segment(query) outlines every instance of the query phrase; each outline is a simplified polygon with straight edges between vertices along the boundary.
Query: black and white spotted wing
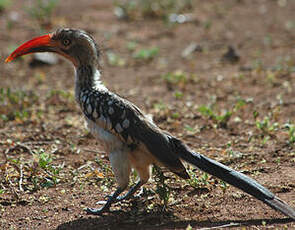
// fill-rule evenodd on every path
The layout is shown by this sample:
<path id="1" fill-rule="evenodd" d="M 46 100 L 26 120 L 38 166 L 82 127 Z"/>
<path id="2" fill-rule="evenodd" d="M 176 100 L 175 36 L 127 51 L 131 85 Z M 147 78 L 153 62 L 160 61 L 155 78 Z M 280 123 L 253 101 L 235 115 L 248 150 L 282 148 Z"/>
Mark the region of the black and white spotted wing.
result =
<path id="1" fill-rule="evenodd" d="M 87 92 L 82 95 L 80 99 L 84 114 L 91 120 L 99 124 L 103 124 L 104 128 L 118 136 L 130 147 L 135 148 L 139 143 L 143 143 L 146 147 L 155 157 L 172 171 L 184 178 L 188 178 L 186 171 L 177 154 L 173 149 L 173 146 L 170 141 L 171 137 L 163 132 L 155 125 L 145 117 L 141 111 L 133 104 L 126 100 L 108 91 L 102 92 L 93 91 L 95 92 Z"/>
<path id="2" fill-rule="evenodd" d="M 95 91 L 91 92 L 87 91 L 81 93 L 80 99 L 80 103 L 84 114 L 91 120 L 102 125 L 105 129 L 110 131 L 121 137 L 124 141 L 129 144 L 137 142 L 132 129 L 140 119 L 143 114 L 134 106 L 127 101 L 112 93 L 108 91 L 100 92 Z"/>

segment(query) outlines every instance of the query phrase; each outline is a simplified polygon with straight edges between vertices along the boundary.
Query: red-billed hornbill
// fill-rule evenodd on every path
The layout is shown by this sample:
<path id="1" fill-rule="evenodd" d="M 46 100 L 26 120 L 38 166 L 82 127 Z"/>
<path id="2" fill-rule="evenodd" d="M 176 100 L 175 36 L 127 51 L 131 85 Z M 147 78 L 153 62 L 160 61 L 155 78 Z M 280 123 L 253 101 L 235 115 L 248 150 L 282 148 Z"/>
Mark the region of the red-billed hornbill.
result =
<path id="1" fill-rule="evenodd" d="M 271 207 L 294 219 L 295 219 L 295 210 L 253 179 L 222 164 L 193 151 L 180 140 L 159 128 L 132 103 L 111 92 L 104 86 L 100 80 L 100 74 L 98 61 L 100 53 L 95 41 L 89 34 L 82 30 L 70 29 L 59 29 L 54 32 L 43 36 L 37 37 L 25 43 L 15 50 L 6 60 L 6 63 L 20 56 L 31 53 L 38 52 L 55 52 L 69 59 L 75 65 L 75 98 L 81 108 L 87 122 L 88 127 L 91 132 L 103 145 L 108 154 L 113 171 L 118 184 L 116 191 L 110 196 L 104 206 L 99 209 L 88 208 L 86 212 L 98 215 L 108 210 L 112 203 L 131 197 L 141 186 L 147 182 L 150 176 L 150 166 L 154 164 L 164 166 L 182 178 L 187 179 L 190 177 L 181 161 L 181 159 L 210 174 L 238 188 L 262 201 Z M 127 188 L 129 181 L 129 176 L 131 168 L 135 169 L 139 176 L 139 181 L 123 196 L 119 195 Z"/>

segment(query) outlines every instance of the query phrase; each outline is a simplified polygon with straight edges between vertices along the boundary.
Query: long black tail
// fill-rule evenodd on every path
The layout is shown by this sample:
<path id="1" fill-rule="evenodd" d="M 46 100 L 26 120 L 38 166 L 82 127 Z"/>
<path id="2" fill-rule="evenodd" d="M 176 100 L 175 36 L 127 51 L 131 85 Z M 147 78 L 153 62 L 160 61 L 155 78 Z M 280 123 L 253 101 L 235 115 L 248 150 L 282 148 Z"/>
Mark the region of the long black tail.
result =
<path id="1" fill-rule="evenodd" d="M 286 215 L 295 220 L 295 210 L 286 203 L 277 197 L 271 192 L 256 181 L 243 174 L 236 171 L 220 163 L 198 153 L 192 151 L 185 145 L 179 140 L 175 138 L 173 142 L 175 149 L 182 159 L 204 171 L 238 188 L 260 200 L 268 205 L 274 209 L 279 211 Z"/>

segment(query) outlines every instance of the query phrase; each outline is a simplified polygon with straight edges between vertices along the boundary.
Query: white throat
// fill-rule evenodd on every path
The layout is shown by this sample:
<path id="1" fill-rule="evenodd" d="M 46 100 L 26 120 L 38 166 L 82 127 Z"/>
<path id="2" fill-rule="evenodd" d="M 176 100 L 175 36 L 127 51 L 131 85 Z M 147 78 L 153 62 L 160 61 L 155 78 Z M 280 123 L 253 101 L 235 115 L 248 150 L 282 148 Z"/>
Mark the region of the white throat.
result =
<path id="1" fill-rule="evenodd" d="M 99 70 L 97 69 L 95 69 L 92 78 L 93 83 L 91 88 L 87 89 L 88 90 L 96 90 L 101 92 L 102 91 L 108 91 L 108 90 L 103 84 L 100 78 L 101 74 Z M 79 97 L 82 89 L 83 90 L 84 90 L 81 86 L 80 81 L 81 83 L 81 77 L 84 77 L 78 75 L 77 69 L 75 69 L 75 98 L 78 103 L 79 103 Z"/>
<path id="2" fill-rule="evenodd" d="M 100 71 L 96 69 L 96 70 L 93 77 L 94 83 L 94 88 L 99 91 L 107 91 L 107 89 L 103 84 L 100 77 L 101 77 L 101 75 Z"/>

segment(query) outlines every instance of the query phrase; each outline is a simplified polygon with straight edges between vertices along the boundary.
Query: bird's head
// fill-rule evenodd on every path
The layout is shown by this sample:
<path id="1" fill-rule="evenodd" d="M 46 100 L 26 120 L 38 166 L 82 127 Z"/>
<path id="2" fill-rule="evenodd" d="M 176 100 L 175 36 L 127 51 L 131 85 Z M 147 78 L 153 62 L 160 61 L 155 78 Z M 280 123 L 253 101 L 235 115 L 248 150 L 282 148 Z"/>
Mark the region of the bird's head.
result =
<path id="1" fill-rule="evenodd" d="M 31 40 L 26 42 L 20 46 L 14 51 L 10 55 L 5 61 L 9 62 L 18 57 L 24 55 L 37 52 L 54 52 L 59 54 L 65 57 L 73 63 L 77 67 L 83 65 L 93 65 L 98 63 L 99 51 L 97 46 L 93 38 L 89 34 L 84 31 L 80 30 L 63 28 L 64 29 L 59 29 L 52 33 L 37 37 Z"/>

